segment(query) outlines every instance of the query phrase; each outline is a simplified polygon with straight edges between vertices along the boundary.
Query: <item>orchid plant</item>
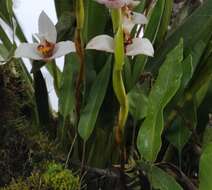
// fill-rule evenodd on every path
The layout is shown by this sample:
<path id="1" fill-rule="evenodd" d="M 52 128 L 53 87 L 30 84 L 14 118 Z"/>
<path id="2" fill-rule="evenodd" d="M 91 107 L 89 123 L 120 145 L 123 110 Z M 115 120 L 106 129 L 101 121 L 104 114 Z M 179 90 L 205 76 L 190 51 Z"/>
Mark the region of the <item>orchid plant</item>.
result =
<path id="1" fill-rule="evenodd" d="M 38 36 L 39 42 L 40 43 L 21 43 L 16 50 L 14 56 L 17 58 L 23 57 L 28 58 L 35 60 L 49 60 L 57 58 L 65 55 L 72 52 L 76 52 L 76 50 L 74 42 L 70 41 L 65 41 L 57 42 L 57 32 L 55 27 L 53 23 L 43 10 L 40 15 L 39 17 L 38 24 L 39 33 L 34 35 Z"/>
<path id="2" fill-rule="evenodd" d="M 211 94 L 211 45 L 212 7 L 211 0 L 202 1 L 201 6 L 193 13 L 194 7 L 189 10 L 189 4 L 198 1 L 189 1 L 184 4 L 183 11 L 178 11 L 176 19 L 173 10 L 175 0 L 138 0 L 54 0 L 58 21 L 56 27 L 45 12 L 41 12 L 38 21 L 38 32 L 33 35 L 33 43 L 27 42 L 12 7 L 12 0 L 0 1 L 0 95 L 8 91 L 1 89 L 7 87 L 8 77 L 1 76 L 5 74 L 4 68 L 12 71 L 12 75 L 18 75 L 18 77 L 13 77 L 11 81 L 21 78 L 24 82 L 23 91 L 31 98 L 26 98 L 29 102 L 29 107 L 21 109 L 21 116 L 25 114 L 25 110 L 31 110 L 25 117 L 35 130 L 45 134 L 58 145 L 62 154 L 61 158 L 66 167 L 79 166 L 83 185 L 82 189 L 143 189 L 149 190 L 154 189 L 197 189 L 197 184 L 200 180 L 199 190 L 211 189 L 212 183 L 204 172 L 212 169 L 211 164 L 212 160 L 210 156 L 212 149 L 210 137 L 211 114 L 208 121 L 206 117 L 209 111 L 209 105 L 207 100 Z M 42 65 L 52 77 L 56 94 L 58 98 L 58 110 L 53 110 L 50 104 L 46 81 L 42 74 Z M 1 25 L 1 19 L 10 27 L 16 40 L 11 40 Z M 53 59 L 64 55 L 64 66 L 61 70 Z M 32 74 L 27 70 L 24 59 L 18 58 L 28 58 L 32 60 Z M 105 178 L 109 182 L 111 177 L 118 180 L 117 186 L 106 183 L 102 183 Z M 95 180 L 90 180 L 90 176 L 95 176 Z"/>

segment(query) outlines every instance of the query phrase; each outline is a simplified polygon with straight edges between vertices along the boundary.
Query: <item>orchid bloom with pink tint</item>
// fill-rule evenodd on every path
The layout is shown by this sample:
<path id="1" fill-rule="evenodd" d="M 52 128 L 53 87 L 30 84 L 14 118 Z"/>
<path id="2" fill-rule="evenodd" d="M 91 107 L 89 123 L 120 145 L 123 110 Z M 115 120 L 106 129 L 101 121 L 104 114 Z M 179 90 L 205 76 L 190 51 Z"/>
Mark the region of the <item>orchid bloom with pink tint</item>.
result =
<path id="1" fill-rule="evenodd" d="M 148 39 L 144 38 L 133 38 L 131 41 L 126 44 L 125 45 L 125 52 L 127 56 L 134 56 L 140 54 L 146 55 L 148 56 L 152 56 L 154 55 L 154 51 L 153 47 L 151 43 Z M 90 49 L 108 52 L 110 53 L 114 53 L 115 46 L 114 39 L 111 37 L 107 35 L 98 35 L 89 41 L 86 47 L 86 49 Z"/>
<path id="2" fill-rule="evenodd" d="M 58 57 L 60 57 L 72 52 L 76 52 L 76 50 L 74 42 L 70 41 L 63 41 L 56 43 L 57 37 L 57 33 L 56 29 L 54 25 L 50 19 L 43 10 L 39 17 L 38 25 L 39 31 L 40 32 L 36 35 L 39 39 L 40 43 L 21 43 L 16 50 L 15 53 L 14 57 L 18 58 L 22 57 L 29 58 L 35 60 L 49 60 L 54 59 Z"/>

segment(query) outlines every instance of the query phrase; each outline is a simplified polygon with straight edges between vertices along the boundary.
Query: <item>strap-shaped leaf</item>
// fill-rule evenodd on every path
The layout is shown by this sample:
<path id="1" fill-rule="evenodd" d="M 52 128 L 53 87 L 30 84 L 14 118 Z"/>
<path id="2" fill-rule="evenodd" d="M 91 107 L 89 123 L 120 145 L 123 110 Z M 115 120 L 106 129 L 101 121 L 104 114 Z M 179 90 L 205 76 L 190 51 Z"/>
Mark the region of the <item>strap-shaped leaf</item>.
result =
<path id="1" fill-rule="evenodd" d="M 200 168 L 199 177 L 200 182 L 199 189 L 200 190 L 207 190 L 212 189 L 212 182 L 211 178 L 212 174 L 212 143 L 209 143 L 205 148 L 201 156 L 200 163 L 200 165 L 199 170 Z"/>
<path id="2" fill-rule="evenodd" d="M 75 54 L 68 54 L 65 58 L 65 63 L 62 76 L 61 79 L 61 85 L 59 93 L 59 100 L 58 104 L 59 110 L 59 122 L 58 137 L 63 144 L 67 139 L 67 130 L 65 124 L 67 119 L 73 112 L 75 104 L 75 98 L 74 81 L 73 77 L 75 69 L 75 65 L 78 65 L 77 58 Z"/>
<path id="3" fill-rule="evenodd" d="M 92 133 L 93 129 L 94 129 L 98 114 L 104 99 L 108 85 L 110 77 L 111 67 L 111 56 L 101 71 L 98 75 L 91 89 L 89 96 L 87 105 L 86 105 L 81 114 L 81 115 L 78 127 L 78 131 L 80 136 L 81 136 L 86 142 Z"/>
<path id="4" fill-rule="evenodd" d="M 48 97 L 48 93 L 45 80 L 40 70 L 34 73 L 33 74 L 34 78 L 34 82 L 35 98 L 37 109 L 39 120 L 40 127 L 41 127 L 43 131 L 49 130 L 50 134 L 52 134 L 49 128 L 50 115 L 49 102 Z M 34 61 L 33 64 L 39 63 L 38 62 L 38 61 Z"/>
<path id="5" fill-rule="evenodd" d="M 107 9 L 103 6 L 96 2 L 92 0 L 86 0 L 85 3 L 85 24 L 83 33 L 85 42 L 87 42 L 92 38 L 97 35 L 105 33 L 104 32 L 105 26 L 109 15 Z M 96 24 L 97 23 L 99 24 Z M 96 27 L 93 27 L 94 26 Z"/>
<path id="6" fill-rule="evenodd" d="M 165 107 L 175 94 L 180 86 L 182 74 L 182 64 L 181 64 L 183 57 L 183 44 L 182 39 L 179 44 L 169 53 L 164 63 L 159 70 L 159 74 L 155 83 L 150 93 L 149 98 L 148 109 L 146 118 L 143 123 L 140 129 L 137 140 L 137 144 L 139 151 L 144 158 L 149 161 L 154 162 L 160 149 L 161 145 L 161 136 L 163 129 L 164 124 L 163 117 L 163 111 Z"/>
<path id="7" fill-rule="evenodd" d="M 149 178 L 154 189 L 163 190 L 183 190 L 183 188 L 176 182 L 174 178 L 164 171 L 158 167 L 154 166 L 151 168 L 151 172 L 148 175 Z"/>

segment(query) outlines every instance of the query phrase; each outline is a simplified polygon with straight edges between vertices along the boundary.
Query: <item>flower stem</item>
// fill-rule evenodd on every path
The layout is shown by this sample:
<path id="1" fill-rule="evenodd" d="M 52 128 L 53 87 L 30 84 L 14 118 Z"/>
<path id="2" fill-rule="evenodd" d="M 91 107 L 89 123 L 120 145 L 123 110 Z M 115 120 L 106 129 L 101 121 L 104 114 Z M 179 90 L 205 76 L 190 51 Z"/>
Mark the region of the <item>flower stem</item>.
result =
<path id="1" fill-rule="evenodd" d="M 79 58 L 80 68 L 77 80 L 76 87 L 76 95 L 75 93 L 76 99 L 76 103 L 77 121 L 78 121 L 80 116 L 81 100 L 81 89 L 83 84 L 82 84 L 85 78 L 85 59 L 84 46 L 82 38 L 82 31 L 84 23 L 84 4 L 83 0 L 76 0 L 76 14 L 77 26 L 75 39 L 76 51 Z"/>
<path id="2" fill-rule="evenodd" d="M 124 63 L 124 39 L 122 23 L 122 16 L 121 9 L 113 9 L 115 10 L 111 10 L 112 16 L 113 25 L 113 29 L 115 34 L 115 63 L 113 69 L 113 85 L 114 91 L 120 105 L 119 113 L 118 116 L 118 120 L 115 131 L 116 143 L 122 147 L 123 147 L 123 139 L 124 129 L 128 115 L 129 108 L 128 105 L 128 101 L 122 75 L 122 71 Z"/>

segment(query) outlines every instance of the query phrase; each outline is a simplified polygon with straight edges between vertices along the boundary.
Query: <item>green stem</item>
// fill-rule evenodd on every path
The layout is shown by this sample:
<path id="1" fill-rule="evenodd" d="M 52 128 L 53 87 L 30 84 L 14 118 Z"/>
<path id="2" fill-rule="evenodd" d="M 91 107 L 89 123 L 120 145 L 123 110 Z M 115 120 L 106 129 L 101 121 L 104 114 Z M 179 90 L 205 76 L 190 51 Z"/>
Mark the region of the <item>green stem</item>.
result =
<path id="1" fill-rule="evenodd" d="M 115 63 L 113 69 L 113 88 L 116 96 L 120 105 L 119 113 L 118 116 L 118 120 L 116 128 L 116 140 L 117 144 L 121 145 L 122 144 L 123 146 L 123 138 L 124 128 L 128 115 L 129 108 L 128 105 L 128 101 L 126 91 L 124 85 L 122 74 L 122 71 L 124 63 L 124 44 L 122 22 L 122 16 L 121 9 L 112 9 L 111 12 L 113 24 L 113 28 L 115 35 L 114 39 L 115 43 L 115 48 L 114 52 L 115 56 Z"/>

